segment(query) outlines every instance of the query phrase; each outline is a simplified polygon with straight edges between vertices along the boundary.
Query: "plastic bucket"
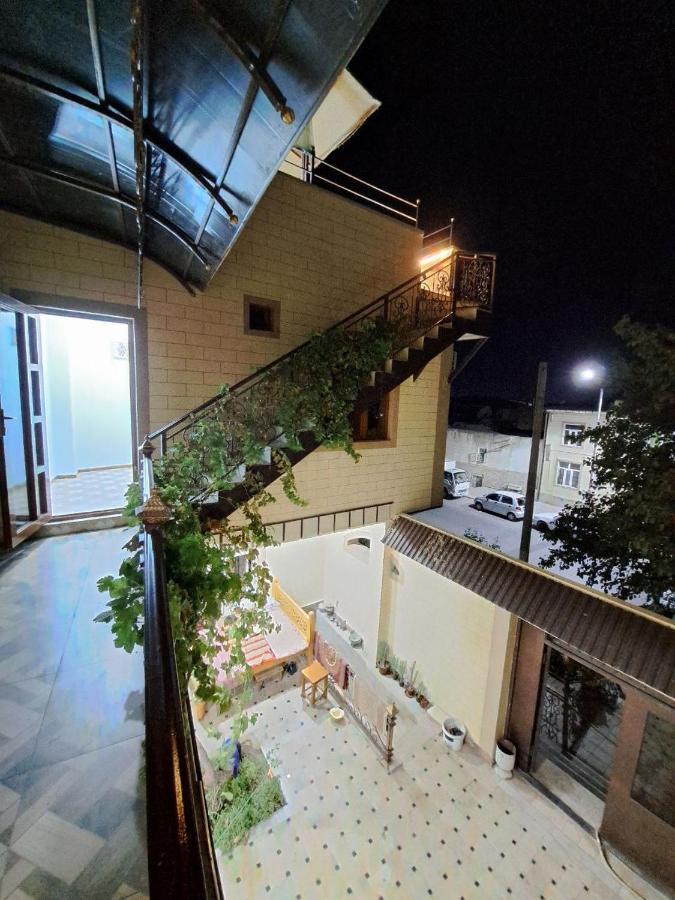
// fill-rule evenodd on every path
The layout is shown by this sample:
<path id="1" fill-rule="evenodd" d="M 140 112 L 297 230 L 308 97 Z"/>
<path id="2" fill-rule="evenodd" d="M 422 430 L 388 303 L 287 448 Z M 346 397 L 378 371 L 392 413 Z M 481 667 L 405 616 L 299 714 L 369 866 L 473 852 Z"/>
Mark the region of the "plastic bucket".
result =
<path id="1" fill-rule="evenodd" d="M 463 744 L 466 734 L 466 728 L 459 720 L 449 717 L 444 720 L 442 728 L 444 741 L 447 746 L 454 751 L 459 751 Z"/>

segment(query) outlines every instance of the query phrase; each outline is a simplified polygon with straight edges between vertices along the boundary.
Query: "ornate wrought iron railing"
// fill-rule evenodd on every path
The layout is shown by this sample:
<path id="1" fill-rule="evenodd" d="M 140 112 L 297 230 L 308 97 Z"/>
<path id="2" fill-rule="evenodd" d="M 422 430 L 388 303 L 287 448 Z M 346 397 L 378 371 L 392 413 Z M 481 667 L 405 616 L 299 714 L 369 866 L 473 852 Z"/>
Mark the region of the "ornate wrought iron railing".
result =
<path id="1" fill-rule="evenodd" d="M 463 310 L 472 309 L 490 310 L 492 302 L 496 260 L 494 255 L 454 251 L 448 258 L 441 260 L 332 326 L 328 331 L 360 329 L 367 320 L 383 320 L 393 324 L 395 333 L 393 354 L 411 345 L 436 326 L 450 322 Z M 149 439 L 159 442 L 160 454 L 164 454 L 172 443 L 181 439 L 205 417 L 216 414 L 231 418 L 233 425 L 231 440 L 235 446 L 238 438 L 238 424 L 247 421 L 251 408 L 256 407 L 256 427 L 264 429 L 273 441 L 275 403 L 281 388 L 277 376 L 295 358 L 299 359 L 309 342 L 305 342 L 234 385 L 225 396 L 219 395 L 208 400 L 150 434 Z"/>
<path id="2" fill-rule="evenodd" d="M 144 614 L 145 734 L 148 868 L 150 893 L 153 898 L 193 898 L 197 900 L 223 900 L 207 812 L 190 706 L 177 674 L 165 576 L 165 553 L 163 528 L 168 520 L 168 511 L 154 489 L 152 457 L 153 446 L 147 441 L 142 448 L 141 477 L 144 503 L 139 515 L 143 523 Z"/>

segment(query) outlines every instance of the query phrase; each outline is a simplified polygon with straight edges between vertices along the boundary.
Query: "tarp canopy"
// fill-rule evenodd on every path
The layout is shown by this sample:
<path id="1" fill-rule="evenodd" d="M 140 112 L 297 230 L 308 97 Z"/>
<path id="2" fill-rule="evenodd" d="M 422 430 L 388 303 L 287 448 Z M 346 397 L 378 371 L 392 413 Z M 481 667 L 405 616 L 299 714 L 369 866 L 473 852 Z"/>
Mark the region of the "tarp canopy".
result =
<path id="1" fill-rule="evenodd" d="M 300 134 L 294 145 L 297 149 L 311 151 L 320 159 L 324 159 L 353 135 L 373 112 L 381 106 L 381 102 L 376 99 L 345 69 L 338 78 L 306 127 Z M 303 178 L 302 171 L 298 166 L 298 155 L 291 150 L 280 170 L 299 178 Z"/>
<path id="2" fill-rule="evenodd" d="M 284 159 L 384 7 L 386 0 L 264 0 L 132 0 L 131 4 L 114 0 L 33 0 L 29 5 L 13 2 L 0 4 L 0 207 L 135 248 L 137 239 L 135 128 L 141 127 L 146 156 L 144 197 L 145 253 L 190 286 L 205 287 Z M 138 71 L 142 85 L 142 113 L 134 109 L 131 69 L 132 27 L 130 9 L 141 18 Z"/>

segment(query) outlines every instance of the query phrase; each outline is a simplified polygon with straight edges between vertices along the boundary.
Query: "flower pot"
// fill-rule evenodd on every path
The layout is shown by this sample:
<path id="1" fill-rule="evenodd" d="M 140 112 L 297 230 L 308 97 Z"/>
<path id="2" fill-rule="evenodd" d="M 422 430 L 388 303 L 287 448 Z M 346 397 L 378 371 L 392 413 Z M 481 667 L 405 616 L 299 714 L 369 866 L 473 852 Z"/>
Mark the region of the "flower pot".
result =
<path id="1" fill-rule="evenodd" d="M 442 728 L 444 741 L 449 748 L 456 752 L 461 750 L 466 734 L 466 728 L 459 720 L 449 717 L 444 720 Z"/>
<path id="2" fill-rule="evenodd" d="M 203 719 L 206 713 L 206 702 L 204 701 L 197 700 L 194 705 L 194 709 L 197 720 L 200 721 Z"/>
<path id="3" fill-rule="evenodd" d="M 420 695 L 417 699 L 418 702 L 421 707 L 426 710 L 430 705 L 430 701 L 425 697 Z"/>
<path id="4" fill-rule="evenodd" d="M 410 685 L 409 685 L 405 687 L 405 693 L 407 697 L 411 698 L 415 698 L 416 696 L 416 691 L 414 687 Z"/>
<path id="5" fill-rule="evenodd" d="M 385 676 L 389 676 L 392 674 L 390 664 L 385 662 L 378 664 L 378 670 L 381 675 Z"/>
<path id="6" fill-rule="evenodd" d="M 505 737 L 497 741 L 495 752 L 495 768 L 498 775 L 503 778 L 511 778 L 516 760 L 516 748 L 514 744 Z"/>

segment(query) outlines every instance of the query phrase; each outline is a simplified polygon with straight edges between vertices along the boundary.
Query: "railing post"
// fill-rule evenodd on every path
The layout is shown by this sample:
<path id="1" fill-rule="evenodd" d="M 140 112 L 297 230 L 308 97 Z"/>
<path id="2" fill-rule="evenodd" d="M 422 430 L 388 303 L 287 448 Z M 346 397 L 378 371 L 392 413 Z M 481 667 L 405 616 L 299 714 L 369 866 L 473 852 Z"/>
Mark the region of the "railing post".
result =
<path id="1" fill-rule="evenodd" d="M 213 850 L 198 762 L 195 756 L 190 711 L 177 672 L 166 582 L 164 529 L 172 515 L 162 501 L 154 481 L 152 462 L 154 446 L 147 438 L 141 448 L 143 505 L 138 514 L 143 526 L 145 717 L 145 734 L 148 871 L 151 898 L 194 898 L 198 900 L 222 900 L 223 896 Z"/>

